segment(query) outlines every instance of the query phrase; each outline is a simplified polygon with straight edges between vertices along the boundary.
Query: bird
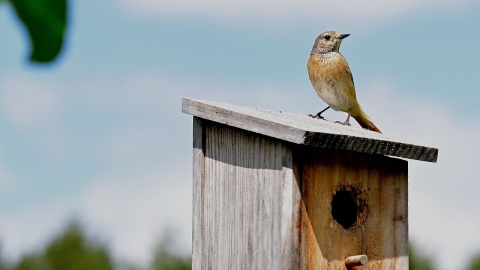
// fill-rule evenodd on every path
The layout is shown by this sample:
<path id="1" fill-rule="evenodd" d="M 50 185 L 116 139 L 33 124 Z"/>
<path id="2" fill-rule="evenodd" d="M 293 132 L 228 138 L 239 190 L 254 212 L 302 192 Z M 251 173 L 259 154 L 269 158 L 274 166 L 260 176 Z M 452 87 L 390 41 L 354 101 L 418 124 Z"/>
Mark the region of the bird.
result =
<path id="1" fill-rule="evenodd" d="M 350 125 L 349 121 L 351 116 L 357 121 L 362 128 L 381 133 L 379 129 L 366 114 L 361 107 L 357 99 L 352 73 L 346 60 L 343 55 L 339 52 L 340 45 L 344 38 L 350 36 L 350 34 L 342 34 L 336 31 L 326 31 L 317 37 L 310 54 L 307 65 L 308 72 L 311 83 L 318 96 L 329 106 L 315 115 L 310 114 L 309 116 L 314 118 L 325 119 L 320 115 L 331 107 L 336 111 L 346 112 L 348 115 L 345 122 L 337 122 L 345 125 Z"/>

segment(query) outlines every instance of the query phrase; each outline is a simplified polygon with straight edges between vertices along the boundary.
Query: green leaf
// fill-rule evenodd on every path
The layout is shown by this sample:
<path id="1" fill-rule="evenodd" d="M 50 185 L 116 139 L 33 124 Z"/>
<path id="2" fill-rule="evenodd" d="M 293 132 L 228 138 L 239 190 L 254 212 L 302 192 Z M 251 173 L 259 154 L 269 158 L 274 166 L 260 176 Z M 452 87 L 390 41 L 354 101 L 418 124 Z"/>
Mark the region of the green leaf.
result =
<path id="1" fill-rule="evenodd" d="M 26 28 L 30 37 L 31 47 L 30 60 L 34 62 L 45 63 L 53 61 L 59 54 L 63 46 L 65 34 L 67 26 L 67 0 L 10 0 L 19 18 Z"/>

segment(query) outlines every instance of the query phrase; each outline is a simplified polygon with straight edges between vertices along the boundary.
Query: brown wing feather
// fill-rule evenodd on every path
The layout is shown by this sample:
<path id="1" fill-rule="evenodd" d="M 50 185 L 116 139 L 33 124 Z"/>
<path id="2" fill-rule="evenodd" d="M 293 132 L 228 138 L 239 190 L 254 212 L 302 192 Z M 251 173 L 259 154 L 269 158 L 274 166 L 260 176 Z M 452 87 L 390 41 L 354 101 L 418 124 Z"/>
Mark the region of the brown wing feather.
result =
<path id="1" fill-rule="evenodd" d="M 343 83 L 346 87 L 345 88 L 348 92 L 349 97 L 353 97 L 353 99 L 356 99 L 356 93 L 354 83 L 353 76 L 349 67 L 348 63 L 344 57 L 339 52 L 339 57 L 336 62 L 336 68 L 335 68 L 337 75 L 337 79 Z"/>

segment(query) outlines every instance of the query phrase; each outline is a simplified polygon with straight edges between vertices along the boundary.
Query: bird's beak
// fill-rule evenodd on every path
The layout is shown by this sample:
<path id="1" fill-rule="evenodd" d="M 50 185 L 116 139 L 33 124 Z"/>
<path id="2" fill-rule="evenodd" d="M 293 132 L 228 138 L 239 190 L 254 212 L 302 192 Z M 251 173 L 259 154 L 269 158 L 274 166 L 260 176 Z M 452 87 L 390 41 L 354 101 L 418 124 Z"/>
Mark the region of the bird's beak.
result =
<path id="1" fill-rule="evenodd" d="M 351 34 L 341 34 L 339 37 L 339 39 L 343 40 L 345 38 L 349 36 Z"/>

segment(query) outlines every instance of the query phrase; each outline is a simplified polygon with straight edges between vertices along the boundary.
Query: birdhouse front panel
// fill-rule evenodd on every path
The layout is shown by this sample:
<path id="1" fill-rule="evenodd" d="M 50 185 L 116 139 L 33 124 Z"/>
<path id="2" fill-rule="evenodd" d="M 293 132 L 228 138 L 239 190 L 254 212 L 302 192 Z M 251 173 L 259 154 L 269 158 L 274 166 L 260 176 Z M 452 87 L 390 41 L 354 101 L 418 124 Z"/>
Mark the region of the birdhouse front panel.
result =
<path id="1" fill-rule="evenodd" d="M 299 151 L 294 151 L 294 160 L 299 168 L 299 178 L 302 201 L 300 220 L 301 252 L 303 261 L 301 269 L 345 269 L 345 258 L 354 255 L 364 254 L 368 256 L 368 263 L 360 269 L 408 269 L 408 232 L 407 161 L 381 156 L 364 154 L 347 151 L 341 151 L 322 149 L 309 149 L 302 146 Z"/>

